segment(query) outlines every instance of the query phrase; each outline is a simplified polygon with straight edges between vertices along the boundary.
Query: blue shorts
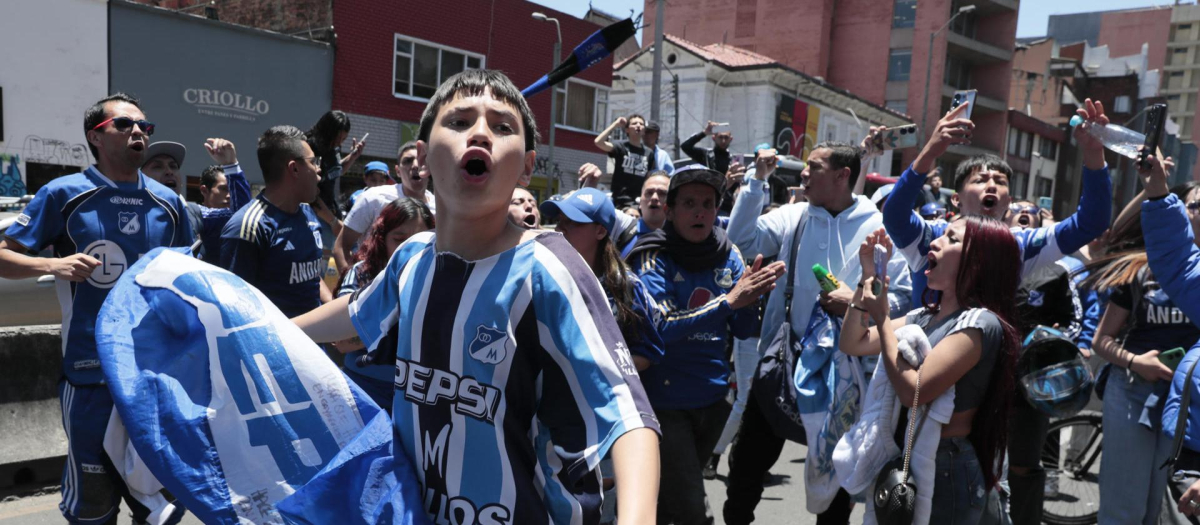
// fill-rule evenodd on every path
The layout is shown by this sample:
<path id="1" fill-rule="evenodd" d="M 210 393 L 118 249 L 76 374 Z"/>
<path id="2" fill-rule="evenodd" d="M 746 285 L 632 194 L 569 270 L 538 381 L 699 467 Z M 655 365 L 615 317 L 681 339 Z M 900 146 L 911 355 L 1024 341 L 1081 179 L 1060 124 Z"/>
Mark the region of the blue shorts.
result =
<path id="1" fill-rule="evenodd" d="M 63 424 L 68 440 L 68 454 L 62 480 L 60 511 L 70 523 L 102 523 L 114 518 L 123 495 L 138 521 L 144 520 L 150 511 L 128 495 L 125 484 L 112 465 L 103 447 L 104 437 L 113 407 L 111 394 L 105 385 L 76 386 L 63 379 L 58 383 L 63 416 Z"/>

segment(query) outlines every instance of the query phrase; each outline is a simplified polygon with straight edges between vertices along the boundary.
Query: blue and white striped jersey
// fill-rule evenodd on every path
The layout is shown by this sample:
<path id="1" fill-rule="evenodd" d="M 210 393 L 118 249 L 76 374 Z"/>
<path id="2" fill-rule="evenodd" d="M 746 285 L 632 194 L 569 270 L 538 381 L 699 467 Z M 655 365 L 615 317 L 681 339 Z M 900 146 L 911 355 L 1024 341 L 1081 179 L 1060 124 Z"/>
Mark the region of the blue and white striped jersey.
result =
<path id="1" fill-rule="evenodd" d="M 368 350 L 374 350 L 392 325 L 399 326 L 393 414 L 396 454 L 406 453 L 416 466 L 426 512 L 437 523 L 597 523 L 601 498 L 599 463 L 619 436 L 633 429 L 658 426 L 600 285 L 585 262 L 559 233 L 544 233 L 495 256 L 468 262 L 451 253 L 436 253 L 434 232 L 414 235 L 394 253 L 387 268 L 352 300 L 349 316 Z"/>
<path id="2" fill-rule="evenodd" d="M 261 194 L 231 217 L 221 233 L 221 249 L 220 266 L 234 273 L 261 291 L 290 319 L 320 306 L 320 283 L 325 274 L 327 264 L 324 259 L 319 220 L 308 204 L 301 204 L 297 213 L 289 213 L 275 206 Z"/>
<path id="3" fill-rule="evenodd" d="M 43 186 L 6 233 L 9 242 L 18 244 L 34 254 L 52 245 L 55 257 L 65 257 L 79 253 L 87 254 L 101 262 L 86 281 L 77 283 L 56 278 L 57 293 L 62 311 L 63 372 L 74 385 L 100 384 L 104 380 L 96 351 L 95 326 L 100 307 L 120 276 L 143 255 L 158 247 L 191 246 L 193 237 L 181 196 L 139 172 L 137 182 L 117 183 L 104 176 L 94 165 L 81 173 L 60 177 Z"/>

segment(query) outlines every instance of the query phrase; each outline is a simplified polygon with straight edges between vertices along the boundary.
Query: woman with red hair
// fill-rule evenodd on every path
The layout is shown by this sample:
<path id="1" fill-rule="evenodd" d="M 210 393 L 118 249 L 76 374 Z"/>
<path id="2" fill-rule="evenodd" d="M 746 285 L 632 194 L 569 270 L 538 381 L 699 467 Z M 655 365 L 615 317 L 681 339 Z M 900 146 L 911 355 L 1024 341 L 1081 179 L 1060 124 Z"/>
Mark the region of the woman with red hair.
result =
<path id="1" fill-rule="evenodd" d="M 1021 341 L 1014 325 L 1015 292 L 1019 283 L 1020 249 L 1007 224 L 987 216 L 967 216 L 953 223 L 945 235 L 931 242 L 926 273 L 929 288 L 943 293 L 925 295 L 939 299 L 899 320 L 888 319 L 887 276 L 875 276 L 873 258 L 877 243 L 891 252 L 892 243 L 882 229 L 870 235 L 860 248 L 863 274 L 843 324 L 839 348 L 848 355 L 881 355 L 880 363 L 899 400 L 909 409 L 918 388 L 920 405 L 927 408 L 954 386 L 953 414 L 942 428 L 936 455 L 936 471 L 929 524 L 973 524 L 993 521 L 994 515 L 985 520 L 984 513 L 1001 513 L 996 491 L 1006 447 L 1010 406 L 1014 391 L 1014 373 Z M 918 369 L 900 356 L 895 330 L 909 324 L 921 327 L 933 348 Z M 906 426 L 903 416 L 897 426 L 897 443 L 903 451 Z M 882 293 L 872 293 L 872 286 L 882 278 Z M 868 329 L 868 315 L 878 329 Z"/>
<path id="2" fill-rule="evenodd" d="M 337 297 L 348 295 L 370 284 L 387 265 L 392 255 L 400 245 L 414 235 L 434 228 L 434 216 L 426 205 L 413 199 L 405 197 L 391 202 L 384 207 L 364 237 L 356 253 L 357 262 L 346 272 L 336 293 Z M 344 359 L 344 372 L 390 415 L 393 401 L 395 365 L 374 364 L 367 361 L 366 352 L 361 341 L 357 337 L 334 343 L 335 348 L 346 355 Z"/>

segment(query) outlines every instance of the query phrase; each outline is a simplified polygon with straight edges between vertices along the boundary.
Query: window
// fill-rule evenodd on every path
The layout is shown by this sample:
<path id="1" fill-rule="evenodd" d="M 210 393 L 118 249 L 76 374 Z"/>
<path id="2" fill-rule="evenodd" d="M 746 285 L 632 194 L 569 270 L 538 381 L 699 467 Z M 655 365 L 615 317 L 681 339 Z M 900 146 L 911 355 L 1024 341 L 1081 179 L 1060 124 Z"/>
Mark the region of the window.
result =
<path id="1" fill-rule="evenodd" d="M 914 27 L 916 15 L 917 0 L 895 0 L 894 5 L 893 23 L 892 27 L 897 28 L 910 28 Z"/>
<path id="2" fill-rule="evenodd" d="M 1130 97 L 1127 95 L 1123 96 L 1119 96 L 1115 98 L 1113 106 L 1113 111 L 1116 113 L 1129 113 L 1131 109 L 1130 108 Z"/>
<path id="3" fill-rule="evenodd" d="M 976 39 L 976 17 L 974 12 L 968 12 L 960 15 L 954 19 L 949 29 L 954 32 L 972 39 Z M 956 1 L 951 4 L 950 16 L 954 16 L 954 14 L 959 12 L 963 2 Z M 973 4 L 974 2 L 967 2 Z"/>
<path id="4" fill-rule="evenodd" d="M 1044 137 L 1039 137 L 1039 146 L 1038 151 L 1043 159 L 1052 161 L 1056 159 L 1058 147 L 1058 143 Z"/>
<path id="5" fill-rule="evenodd" d="M 1010 183 L 1010 194 L 1015 198 L 1025 198 L 1028 179 L 1028 174 L 1023 172 L 1014 172 L 1013 177 Z"/>
<path id="6" fill-rule="evenodd" d="M 1045 177 L 1035 177 L 1035 185 L 1033 193 L 1030 197 L 1030 199 L 1036 199 L 1040 197 L 1052 197 L 1053 184 L 1053 180 Z"/>
<path id="7" fill-rule="evenodd" d="M 909 80 L 912 55 L 911 49 L 892 49 L 889 54 L 888 73 L 887 81 L 905 81 Z"/>
<path id="8" fill-rule="evenodd" d="M 1014 128 L 1009 128 L 1007 152 L 1010 155 L 1025 159 L 1030 158 L 1030 151 L 1033 137 L 1030 133 L 1018 130 Z"/>
<path id="9" fill-rule="evenodd" d="M 966 62 L 958 58 L 947 56 L 944 78 L 944 83 L 960 90 L 970 89 L 971 83 L 971 72 L 970 65 Z"/>
<path id="10" fill-rule="evenodd" d="M 607 126 L 608 104 L 608 88 L 574 79 L 571 79 L 555 88 L 555 93 L 558 109 L 555 119 L 556 125 L 587 131 L 601 131 Z"/>
<path id="11" fill-rule="evenodd" d="M 902 114 L 908 114 L 907 105 L 907 100 L 889 100 L 885 102 L 885 107 L 895 111 Z"/>
<path id="12" fill-rule="evenodd" d="M 393 95 L 426 100 L 432 97 L 438 86 L 449 77 L 466 69 L 475 69 L 482 68 L 484 64 L 484 56 L 444 46 L 402 36 L 397 34 L 395 38 Z"/>

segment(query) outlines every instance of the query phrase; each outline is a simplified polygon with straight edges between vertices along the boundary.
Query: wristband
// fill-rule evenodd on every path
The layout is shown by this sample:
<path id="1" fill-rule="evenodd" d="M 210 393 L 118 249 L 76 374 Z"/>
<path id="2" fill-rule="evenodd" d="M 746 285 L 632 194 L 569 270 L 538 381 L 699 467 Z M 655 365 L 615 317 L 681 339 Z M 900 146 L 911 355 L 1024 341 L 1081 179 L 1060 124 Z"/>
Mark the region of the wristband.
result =
<path id="1" fill-rule="evenodd" d="M 851 302 L 849 306 L 853 309 L 857 310 L 864 313 L 869 313 L 865 309 Z"/>
<path id="2" fill-rule="evenodd" d="M 1127 363 L 1126 370 L 1131 370 L 1132 363 L 1134 359 L 1137 355 L 1135 354 L 1130 353 L 1130 357 Z"/>
<path id="3" fill-rule="evenodd" d="M 1168 193 L 1160 196 L 1154 197 L 1148 197 L 1147 200 L 1150 201 L 1157 201 L 1165 199 L 1168 196 L 1172 194 L 1169 191 Z"/>

